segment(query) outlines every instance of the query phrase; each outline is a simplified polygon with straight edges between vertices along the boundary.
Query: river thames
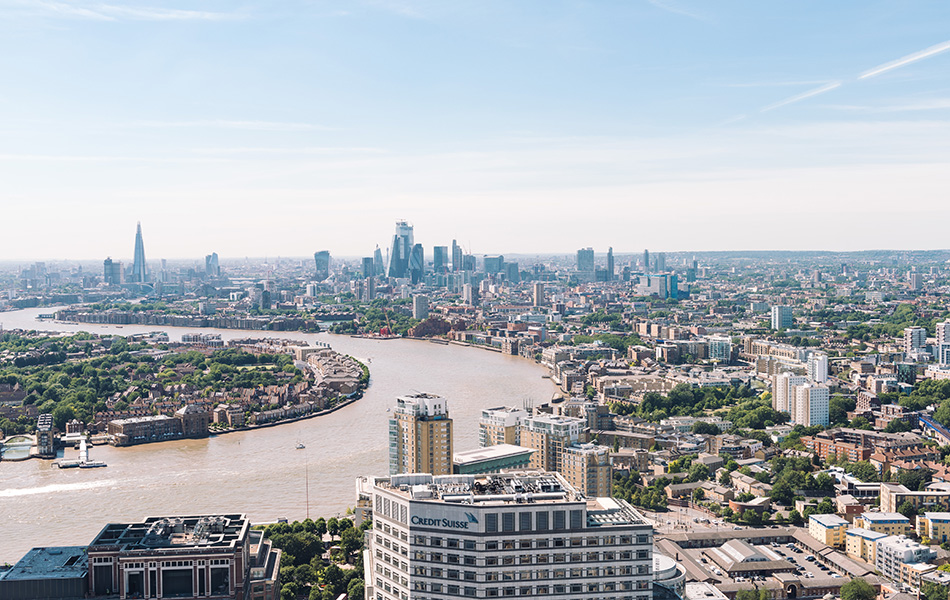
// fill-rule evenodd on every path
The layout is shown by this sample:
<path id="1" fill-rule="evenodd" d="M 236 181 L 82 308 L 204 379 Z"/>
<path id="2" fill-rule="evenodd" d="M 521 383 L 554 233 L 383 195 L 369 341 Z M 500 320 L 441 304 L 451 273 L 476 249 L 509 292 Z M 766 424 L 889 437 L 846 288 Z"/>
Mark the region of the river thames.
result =
<path id="1" fill-rule="evenodd" d="M 0 562 L 15 562 L 33 546 L 86 545 L 107 522 L 139 521 L 149 515 L 247 513 L 252 522 L 270 522 L 282 517 L 293 519 L 311 517 L 339 515 L 355 503 L 354 480 L 359 475 L 388 475 L 388 411 L 398 395 L 425 391 L 446 397 L 454 423 L 455 451 L 477 448 L 477 421 L 483 408 L 549 401 L 556 390 L 543 367 L 530 361 L 480 349 L 415 340 L 370 340 L 320 333 L 281 332 L 58 323 L 35 320 L 36 315 L 53 311 L 47 308 L 0 313 L 1 328 L 124 335 L 152 331 L 166 331 L 174 342 L 187 332 L 221 333 L 222 338 L 276 337 L 324 343 L 369 365 L 371 384 L 362 399 L 330 415 L 259 430 L 124 448 L 97 446 L 90 448 L 90 457 L 108 463 L 107 468 L 59 470 L 51 461 L 0 462 Z M 69 448 L 66 457 L 78 454 Z M 299 441 L 306 449 L 294 449 Z"/>

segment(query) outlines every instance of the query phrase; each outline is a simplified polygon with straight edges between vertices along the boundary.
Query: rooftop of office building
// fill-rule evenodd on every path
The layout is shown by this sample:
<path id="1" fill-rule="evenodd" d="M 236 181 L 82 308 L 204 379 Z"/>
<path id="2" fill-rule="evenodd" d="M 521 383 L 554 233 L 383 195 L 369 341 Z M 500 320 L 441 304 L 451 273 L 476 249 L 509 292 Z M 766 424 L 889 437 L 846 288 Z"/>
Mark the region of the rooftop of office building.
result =
<path id="1" fill-rule="evenodd" d="M 388 478 L 375 478 L 375 485 L 396 492 L 411 500 L 491 507 L 508 505 L 555 504 L 567 502 L 582 502 L 586 504 L 588 527 L 638 524 L 648 524 L 626 501 L 610 498 L 588 498 L 576 490 L 559 473 L 528 471 L 484 475 L 453 475 L 435 476 L 428 474 L 412 474 L 394 475 Z"/>
<path id="2" fill-rule="evenodd" d="M 245 515 L 239 514 L 228 515 L 149 517 L 140 523 L 110 523 L 103 528 L 90 545 L 90 550 L 97 550 L 106 547 L 118 547 L 123 551 L 162 551 L 188 549 L 190 550 L 235 548 L 237 543 L 246 538 L 250 525 Z"/>
<path id="3" fill-rule="evenodd" d="M 6 581 L 44 579 L 68 579 L 85 576 L 88 569 L 88 559 L 85 546 L 67 546 L 65 547 L 43 547 L 33 548 L 10 569 L 0 572 L 0 580 Z"/>
<path id="4" fill-rule="evenodd" d="M 537 451 L 531 448 L 527 448 L 509 444 L 497 444 L 492 446 L 454 453 L 454 463 L 457 465 L 465 465 L 498 459 L 532 454 Z"/>

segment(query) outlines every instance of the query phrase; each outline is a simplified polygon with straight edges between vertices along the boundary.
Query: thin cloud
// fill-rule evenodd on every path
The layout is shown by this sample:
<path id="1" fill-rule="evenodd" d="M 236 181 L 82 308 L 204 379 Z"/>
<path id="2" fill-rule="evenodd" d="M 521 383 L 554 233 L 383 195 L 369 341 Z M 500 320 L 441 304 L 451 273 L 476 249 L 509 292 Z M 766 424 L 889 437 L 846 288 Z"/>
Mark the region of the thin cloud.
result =
<path id="1" fill-rule="evenodd" d="M 899 104 L 880 106 L 854 105 L 828 105 L 824 107 L 833 110 L 867 113 L 888 113 L 915 112 L 935 110 L 943 110 L 950 109 L 950 98 L 944 98 Z"/>
<path id="2" fill-rule="evenodd" d="M 835 81 L 783 100 L 765 107 L 759 111 L 763 113 L 819 95 L 835 89 L 843 84 L 839 81 Z"/>
<path id="3" fill-rule="evenodd" d="M 83 3 L 79 2 L 69 3 L 57 2 L 50 0 L 19 0 L 16 4 L 46 16 L 106 21 L 134 20 L 143 21 L 179 21 L 202 20 L 210 21 L 225 20 L 240 18 L 239 14 L 205 11 L 200 11 L 142 6 L 138 7 L 116 5 L 100 3 Z"/>
<path id="4" fill-rule="evenodd" d="M 664 11 L 702 21 L 707 22 L 709 21 L 708 17 L 697 13 L 691 12 L 682 8 L 667 0 L 646 0 L 649 4 Z"/>
<path id="5" fill-rule="evenodd" d="M 913 63 L 941 53 L 950 50 L 950 41 L 946 41 L 918 52 L 907 55 L 894 61 L 889 62 L 866 71 L 859 76 L 858 79 L 866 79 Z"/>
<path id="6" fill-rule="evenodd" d="M 242 130 L 286 132 L 301 131 L 331 131 L 335 128 L 317 124 L 293 122 L 256 121 L 254 120 L 197 120 L 193 121 L 139 121 L 132 124 L 143 127 L 205 128 L 238 129 Z"/>

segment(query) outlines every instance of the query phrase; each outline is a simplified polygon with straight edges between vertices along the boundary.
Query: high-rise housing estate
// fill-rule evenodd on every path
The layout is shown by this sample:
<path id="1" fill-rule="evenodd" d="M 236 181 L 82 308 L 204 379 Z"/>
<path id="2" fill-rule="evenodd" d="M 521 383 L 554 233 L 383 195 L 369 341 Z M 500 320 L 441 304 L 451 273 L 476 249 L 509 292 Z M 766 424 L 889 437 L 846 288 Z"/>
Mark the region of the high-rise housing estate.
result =
<path id="1" fill-rule="evenodd" d="M 909 327 L 904 329 L 904 352 L 907 354 L 912 354 L 920 351 L 926 345 L 927 333 L 926 328 L 914 326 L 915 327 Z"/>
<path id="2" fill-rule="evenodd" d="M 148 277 L 142 233 L 140 221 L 137 225 L 134 248 L 134 256 L 132 268 L 131 279 L 131 283 L 145 283 Z"/>
<path id="3" fill-rule="evenodd" d="M 544 306 L 545 302 L 544 293 L 544 282 L 535 282 L 533 285 L 533 307 L 539 307 Z"/>
<path id="4" fill-rule="evenodd" d="M 613 251 L 612 247 L 609 246 L 607 256 L 607 277 L 608 281 L 613 281 L 615 277 L 615 263 Z"/>
<path id="5" fill-rule="evenodd" d="M 581 418 L 543 414 L 523 418 L 520 432 L 520 446 L 538 450 L 531 458 L 530 467 L 550 471 L 560 471 L 562 454 L 563 449 L 573 444 L 587 442 L 586 420 Z"/>
<path id="6" fill-rule="evenodd" d="M 569 445 L 562 450 L 560 474 L 576 489 L 588 497 L 606 497 L 611 495 L 612 483 L 612 469 L 610 459 L 610 449 L 606 446 L 589 443 Z"/>
<path id="7" fill-rule="evenodd" d="M 315 279 L 318 281 L 325 281 L 329 276 L 330 255 L 329 251 L 323 250 L 317 252 L 314 254 L 315 268 Z"/>
<path id="8" fill-rule="evenodd" d="M 389 425 L 390 474 L 407 473 L 428 473 L 436 475 L 452 474 L 453 460 L 453 424 L 448 412 L 447 401 L 440 396 L 426 393 L 418 393 L 412 395 L 398 397 Z"/>
<path id="9" fill-rule="evenodd" d="M 433 271 L 437 274 L 444 274 L 448 269 L 449 263 L 448 250 L 448 246 L 433 246 Z"/>
<path id="10" fill-rule="evenodd" d="M 828 354 L 818 352 L 814 352 L 808 356 L 807 365 L 807 374 L 809 379 L 815 382 L 824 383 L 828 381 Z"/>
<path id="11" fill-rule="evenodd" d="M 729 365 L 732 360 L 732 338 L 725 336 L 710 336 L 708 339 L 708 351 L 710 360 Z"/>
<path id="12" fill-rule="evenodd" d="M 589 247 L 587 248 L 577 250 L 576 267 L 578 272 L 593 272 L 595 268 L 594 261 L 594 249 Z"/>
<path id="13" fill-rule="evenodd" d="M 793 387 L 805 384 L 809 381 L 807 377 L 795 375 L 792 373 L 785 372 L 772 376 L 772 407 L 775 411 L 790 413 L 794 419 L 794 392 Z"/>
<path id="14" fill-rule="evenodd" d="M 388 277 L 403 278 L 409 277 L 409 265 L 410 257 L 414 244 L 413 227 L 405 221 L 397 221 L 396 228 L 393 238 L 389 258 L 389 262 Z"/>
<path id="15" fill-rule="evenodd" d="M 573 600 L 651 600 L 653 596 L 653 528 L 626 500 L 586 496 L 558 473 L 516 472 L 488 475 L 431 476 L 427 474 L 395 475 L 388 478 L 359 478 L 356 483 L 358 507 L 372 508 L 373 529 L 368 533 L 365 557 L 365 598 L 375 600 L 433 600 L 445 598 L 569 598 Z"/>
<path id="16" fill-rule="evenodd" d="M 819 425 L 825 427 L 829 426 L 829 414 L 830 392 L 827 386 L 810 382 L 792 386 L 790 390 L 790 399 L 794 396 L 794 410 L 790 410 L 792 424 L 798 424 L 808 427 Z"/>
<path id="17" fill-rule="evenodd" d="M 792 307 L 788 306 L 776 305 L 771 307 L 771 328 L 776 331 L 784 329 L 790 329 L 794 324 Z"/>
<path id="18" fill-rule="evenodd" d="M 429 309 L 429 300 L 428 296 L 422 294 L 413 296 L 412 307 L 412 319 L 423 320 L 428 319 Z"/>
<path id="19" fill-rule="evenodd" d="M 530 416 L 527 411 L 514 407 L 499 407 L 483 410 L 479 422 L 479 447 L 487 447 L 502 444 L 520 445 L 520 428 L 522 420 Z"/>
<path id="20" fill-rule="evenodd" d="M 935 359 L 941 364 L 946 364 L 950 363 L 950 321 L 945 321 L 936 324 L 936 336 Z"/>

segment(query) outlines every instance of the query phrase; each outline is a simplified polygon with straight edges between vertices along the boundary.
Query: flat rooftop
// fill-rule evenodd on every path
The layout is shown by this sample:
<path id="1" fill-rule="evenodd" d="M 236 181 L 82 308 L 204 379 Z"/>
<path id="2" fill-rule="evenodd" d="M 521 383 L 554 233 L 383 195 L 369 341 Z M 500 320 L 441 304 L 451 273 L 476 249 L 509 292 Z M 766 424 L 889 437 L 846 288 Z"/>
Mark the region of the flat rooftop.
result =
<path id="1" fill-rule="evenodd" d="M 65 546 L 63 547 L 41 547 L 33 548 L 10 569 L 0 573 L 0 580 L 7 581 L 45 579 L 70 579 L 84 577 L 88 570 L 88 558 L 85 546 Z"/>
<path id="2" fill-rule="evenodd" d="M 146 551 L 179 550 L 189 549 L 198 550 L 206 548 L 221 550 L 236 547 L 237 543 L 247 538 L 250 525 L 245 515 L 241 514 L 225 515 L 149 517 L 142 522 L 129 524 L 111 523 L 105 526 L 90 545 L 90 550 L 96 550 L 100 547 L 118 547 L 125 552 Z"/>
<path id="3" fill-rule="evenodd" d="M 455 465 L 467 465 L 482 462 L 506 458 L 512 458 L 524 455 L 529 456 L 537 450 L 509 444 L 498 444 L 492 446 L 454 453 L 454 461 Z"/>

